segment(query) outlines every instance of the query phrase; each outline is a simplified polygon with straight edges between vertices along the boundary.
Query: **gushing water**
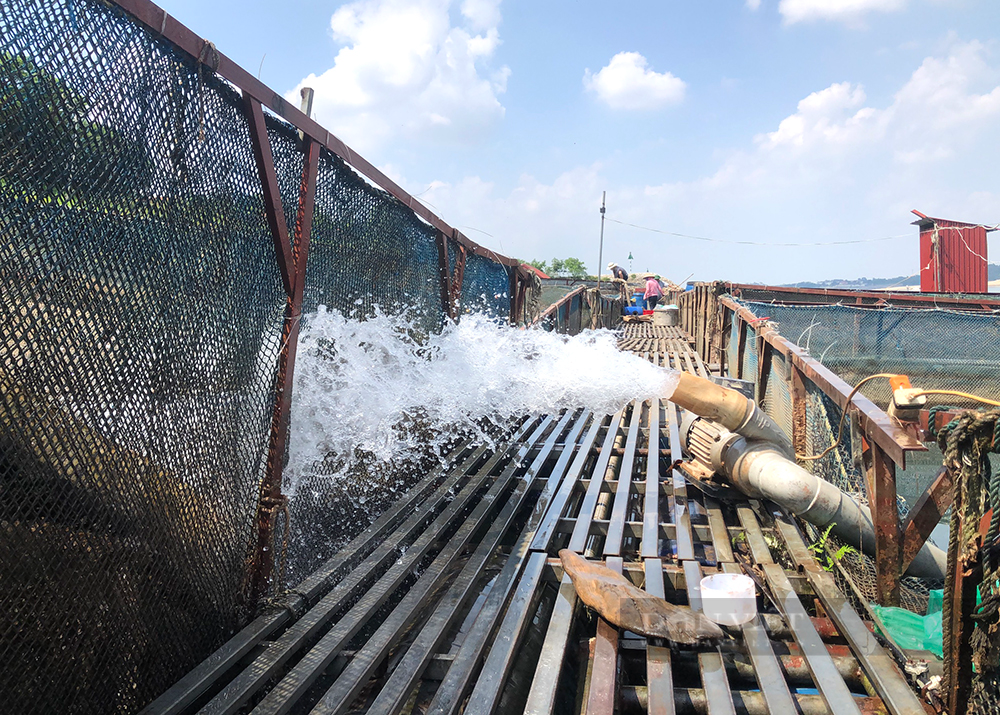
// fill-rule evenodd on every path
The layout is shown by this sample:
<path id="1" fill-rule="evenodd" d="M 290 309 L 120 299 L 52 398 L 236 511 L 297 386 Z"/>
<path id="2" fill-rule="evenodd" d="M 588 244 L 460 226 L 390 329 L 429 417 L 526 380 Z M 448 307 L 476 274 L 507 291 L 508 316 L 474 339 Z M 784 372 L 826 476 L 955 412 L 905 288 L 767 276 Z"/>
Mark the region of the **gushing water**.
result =
<path id="1" fill-rule="evenodd" d="M 443 438 L 459 429 L 481 431 L 485 422 L 501 423 L 516 415 L 550 414 L 565 408 L 585 407 L 598 414 L 612 413 L 632 400 L 671 396 L 678 374 L 616 349 L 614 335 L 608 331 L 590 331 L 571 337 L 501 325 L 483 316 L 471 314 L 437 334 L 421 337 L 404 317 L 379 314 L 366 321 L 355 321 L 322 307 L 304 320 L 295 371 L 288 487 L 293 493 L 300 477 L 314 473 L 317 465 L 339 456 L 342 463 L 356 453 L 383 463 L 406 458 L 417 450 L 427 448 L 427 438 Z"/>

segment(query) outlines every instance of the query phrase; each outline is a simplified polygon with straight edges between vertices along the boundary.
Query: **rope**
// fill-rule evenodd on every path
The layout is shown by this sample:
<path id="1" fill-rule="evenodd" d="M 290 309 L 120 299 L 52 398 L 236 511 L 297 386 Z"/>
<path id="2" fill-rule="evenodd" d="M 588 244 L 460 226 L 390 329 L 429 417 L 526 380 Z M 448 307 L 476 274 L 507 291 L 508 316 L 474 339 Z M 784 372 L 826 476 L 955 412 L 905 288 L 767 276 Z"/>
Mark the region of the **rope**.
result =
<path id="1" fill-rule="evenodd" d="M 203 40 L 203 45 L 198 58 L 198 75 L 199 123 L 199 142 L 204 143 L 205 139 L 205 132 L 204 128 L 205 122 L 204 85 L 202 68 L 210 57 L 212 61 L 210 67 L 213 73 L 218 71 L 220 60 L 220 56 L 214 44 L 208 40 Z"/>
<path id="2" fill-rule="evenodd" d="M 936 420 L 937 416 L 940 412 L 955 411 L 959 409 L 957 407 L 945 405 L 936 405 L 928 409 L 928 432 L 935 442 L 938 438 L 938 432 L 936 428 Z M 953 421 L 949 426 L 955 422 Z"/>
<path id="3" fill-rule="evenodd" d="M 954 593 L 956 573 L 969 568 L 982 558 L 983 576 L 980 586 L 981 603 L 969 617 L 974 624 L 970 639 L 974 659 L 979 665 L 972 684 L 970 711 L 982 711 L 973 704 L 995 701 L 998 670 L 996 657 L 1000 644 L 996 642 L 996 623 L 1000 608 L 1000 591 L 997 587 L 998 568 L 996 543 L 1000 527 L 1000 478 L 993 475 L 988 453 L 1000 451 L 1000 411 L 982 412 L 969 411 L 962 414 L 940 430 L 936 440 L 944 457 L 944 464 L 955 478 L 955 499 L 951 514 L 946 585 L 946 594 Z M 944 602 L 943 627 L 946 645 L 952 641 L 952 610 L 959 606 L 949 597 Z M 988 506 L 993 510 L 985 542 L 980 548 L 980 522 Z M 952 648 L 945 647 L 945 674 L 951 673 L 954 669 Z M 955 688 L 957 683 L 947 683 L 946 687 Z"/>

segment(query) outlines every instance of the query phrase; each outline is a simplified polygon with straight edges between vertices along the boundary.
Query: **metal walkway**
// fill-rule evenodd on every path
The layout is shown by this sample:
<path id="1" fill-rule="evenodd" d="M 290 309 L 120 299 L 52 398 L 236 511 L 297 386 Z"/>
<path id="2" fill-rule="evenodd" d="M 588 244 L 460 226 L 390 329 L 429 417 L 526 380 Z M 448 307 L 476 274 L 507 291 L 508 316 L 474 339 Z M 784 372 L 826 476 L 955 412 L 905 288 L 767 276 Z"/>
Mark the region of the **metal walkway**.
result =
<path id="1" fill-rule="evenodd" d="M 580 410 L 519 423 L 496 448 L 463 443 L 451 454 L 450 469 L 432 472 L 345 549 L 144 711 L 148 713 L 470 713 L 733 713 L 924 713 L 897 669 L 827 573 L 817 565 L 796 525 L 772 506 L 737 499 L 719 502 L 692 486 L 673 465 L 680 421 L 673 403 L 653 400 L 601 418 Z M 700 608 L 699 580 L 703 575 L 750 566 L 768 585 L 777 604 L 734 634 L 733 642 L 712 650 L 673 649 L 612 627 L 581 605 L 555 554 L 566 547 L 620 571 L 645 590 L 675 603 Z M 654 362 L 706 375 L 706 368 L 678 328 L 626 325 L 620 344 Z"/>

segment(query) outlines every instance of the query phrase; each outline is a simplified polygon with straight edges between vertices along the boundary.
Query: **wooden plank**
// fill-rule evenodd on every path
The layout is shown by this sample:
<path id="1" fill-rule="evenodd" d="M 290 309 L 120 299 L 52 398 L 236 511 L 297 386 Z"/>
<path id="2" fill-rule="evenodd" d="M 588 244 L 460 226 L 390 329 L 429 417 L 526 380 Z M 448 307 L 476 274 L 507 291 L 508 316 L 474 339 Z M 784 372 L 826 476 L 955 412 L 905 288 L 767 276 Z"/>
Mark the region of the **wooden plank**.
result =
<path id="1" fill-rule="evenodd" d="M 814 627 L 806 611 L 781 567 L 773 563 L 763 565 L 766 578 L 785 619 L 791 629 L 795 640 L 801 650 L 816 685 L 833 715 L 860 715 L 859 709 L 824 644 Z"/>
<path id="2" fill-rule="evenodd" d="M 643 504 L 643 533 L 640 548 L 640 557 L 645 558 L 659 557 L 659 527 L 660 521 L 659 504 L 660 500 L 659 479 L 659 439 L 660 435 L 659 420 L 659 400 L 654 398 L 650 402 L 648 426 L 649 424 L 648 453 L 646 469 L 645 492 Z"/>
<path id="3" fill-rule="evenodd" d="M 554 712 L 556 693 L 566 655 L 566 650 L 577 604 L 577 596 L 570 577 L 565 573 L 562 578 L 534 674 L 524 712 L 534 715 L 547 715 Z"/>
<path id="4" fill-rule="evenodd" d="M 621 461 L 612 509 L 608 534 L 604 546 L 604 556 L 620 556 L 625 522 L 628 513 L 628 509 L 632 488 L 632 475 L 642 414 L 642 402 L 633 402 L 632 412 L 624 454 Z"/>

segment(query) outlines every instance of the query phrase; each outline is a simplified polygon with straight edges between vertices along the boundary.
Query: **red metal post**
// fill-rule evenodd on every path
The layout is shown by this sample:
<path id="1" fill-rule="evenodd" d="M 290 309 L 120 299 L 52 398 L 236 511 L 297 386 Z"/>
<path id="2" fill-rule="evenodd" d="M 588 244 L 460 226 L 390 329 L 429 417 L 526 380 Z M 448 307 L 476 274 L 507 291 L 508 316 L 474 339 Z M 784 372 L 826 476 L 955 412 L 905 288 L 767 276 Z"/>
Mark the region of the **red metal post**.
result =
<path id="1" fill-rule="evenodd" d="M 442 306 L 444 312 L 450 319 L 455 320 L 455 308 L 451 296 L 451 276 L 449 255 L 448 248 L 448 239 L 442 232 L 438 231 L 436 237 L 439 259 L 439 276 Z"/>
<path id="2" fill-rule="evenodd" d="M 872 443 L 871 450 L 872 461 L 868 476 L 871 510 L 875 532 L 875 552 L 877 592 L 880 604 L 884 606 L 899 606 L 900 557 L 900 534 L 895 473 L 895 465 L 880 446 Z"/>
<path id="3" fill-rule="evenodd" d="M 902 544 L 901 571 L 904 573 L 954 500 L 954 485 L 951 473 L 943 467 L 935 480 L 920 497 L 908 514 L 902 528 Z"/>
<path id="4" fill-rule="evenodd" d="M 436 229 L 450 235 L 468 250 L 506 266 L 517 266 L 519 261 L 499 254 L 476 243 L 446 223 L 418 200 L 405 191 L 381 171 L 301 111 L 221 52 L 213 51 L 213 56 L 218 58 L 213 70 L 249 96 L 287 121 L 347 163 L 378 186 L 389 193 Z M 149 0 L 109 0 L 132 16 L 155 37 L 162 37 L 196 61 L 203 52 L 206 41 Z"/>
<path id="5" fill-rule="evenodd" d="M 719 332 L 720 337 L 719 342 L 720 353 L 719 366 L 719 374 L 723 376 L 727 376 L 727 362 L 728 352 L 726 342 L 731 336 L 731 319 L 732 313 L 726 306 L 720 304 L 719 319 L 721 325 Z"/>
<path id="6" fill-rule="evenodd" d="M 758 372 L 756 384 L 756 400 L 759 405 L 763 405 L 764 400 L 771 372 L 771 367 L 773 359 L 773 347 L 762 335 L 758 333 L 757 343 L 758 353 Z"/>
<path id="7" fill-rule="evenodd" d="M 462 290 L 467 253 L 465 246 L 459 242 L 454 271 L 452 275 L 452 280 L 450 294 L 450 300 L 453 307 L 453 312 L 457 316 L 461 303 Z"/>
<path id="8" fill-rule="evenodd" d="M 806 455 L 808 430 L 807 411 L 807 389 L 804 376 L 801 370 L 795 365 L 789 365 L 790 375 L 790 390 L 792 410 L 792 441 L 795 454 Z"/>
<path id="9" fill-rule="evenodd" d="M 262 186 L 266 219 L 272 235 L 283 286 L 287 295 L 291 296 L 293 292 L 293 265 L 292 252 L 287 232 L 287 228 L 275 171 L 274 164 L 261 103 L 244 91 L 243 96 L 245 112 L 249 125 L 251 141 L 258 171 Z"/>
<path id="10" fill-rule="evenodd" d="M 746 345 L 748 334 L 748 325 L 738 313 L 736 317 L 738 321 L 738 337 L 737 356 L 736 377 L 739 379 L 744 379 L 743 373 L 744 369 Z"/>
<path id="11" fill-rule="evenodd" d="M 286 507 L 286 499 L 280 491 L 288 436 L 294 370 L 299 330 L 313 215 L 320 146 L 316 141 L 306 137 L 304 162 L 296 226 L 296 243 L 292 256 L 295 272 L 292 278 L 292 290 L 286 301 L 285 320 L 283 324 L 276 390 L 275 408 L 273 413 L 266 471 L 260 488 L 257 512 L 257 541 L 249 572 L 249 603 L 256 604 L 269 592 L 274 566 L 274 528 L 278 512 Z"/>

